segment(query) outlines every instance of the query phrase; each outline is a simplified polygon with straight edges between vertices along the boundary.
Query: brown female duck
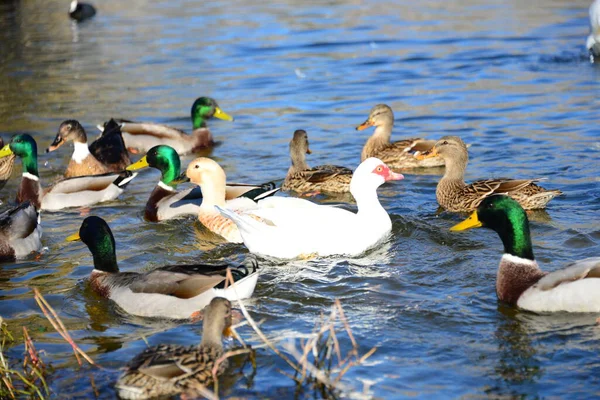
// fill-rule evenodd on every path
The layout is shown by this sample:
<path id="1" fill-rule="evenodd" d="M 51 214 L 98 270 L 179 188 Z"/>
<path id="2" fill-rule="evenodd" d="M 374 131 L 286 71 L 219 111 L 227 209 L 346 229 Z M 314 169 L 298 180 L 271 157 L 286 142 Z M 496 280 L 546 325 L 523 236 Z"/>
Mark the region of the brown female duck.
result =
<path id="1" fill-rule="evenodd" d="M 311 154 L 307 134 L 304 130 L 296 130 L 289 146 L 292 164 L 289 169 L 285 179 L 282 185 L 282 189 L 288 191 L 294 191 L 299 193 L 314 192 L 345 193 L 350 191 L 350 182 L 352 178 L 352 170 L 345 167 L 330 165 L 323 165 L 311 168 L 306 163 L 306 154 Z"/>
<path id="2" fill-rule="evenodd" d="M 440 158 L 424 159 L 417 159 L 413 155 L 430 150 L 436 141 L 427 140 L 420 138 L 416 138 L 406 139 L 394 142 L 390 142 L 391 135 L 394 122 L 394 115 L 392 109 L 388 106 L 384 104 L 379 104 L 372 108 L 370 112 L 367 120 L 355 129 L 362 130 L 375 125 L 375 130 L 373 134 L 367 141 L 363 148 L 361 156 L 361 162 L 370 157 L 375 157 L 380 159 L 390 168 L 399 170 L 404 169 L 435 167 L 443 166 L 445 162 Z"/>
<path id="3" fill-rule="evenodd" d="M 105 131 L 102 136 L 88 147 L 86 132 L 81 124 L 75 120 L 65 120 L 60 126 L 56 136 L 52 144 L 46 150 L 46 152 L 51 152 L 57 149 L 65 143 L 72 140 L 74 144 L 74 151 L 65 173 L 65 178 L 93 175 L 98 175 L 113 172 L 118 172 L 122 171 L 131 163 L 122 138 L 121 133 L 117 124 L 112 122 Z"/>
<path id="4" fill-rule="evenodd" d="M 458 136 L 443 136 L 430 151 L 416 156 L 420 159 L 425 159 L 438 156 L 444 159 L 446 166 L 445 174 L 438 184 L 436 191 L 436 197 L 439 205 L 447 211 L 456 212 L 465 212 L 475 210 L 483 199 L 493 194 L 506 194 L 517 201 L 526 210 L 545 208 L 547 203 L 556 196 L 561 194 L 561 190 L 547 190 L 535 184 L 540 179 L 525 179 L 519 180 L 499 178 L 495 179 L 479 180 L 467 185 L 464 181 L 464 175 L 468 160 L 468 153 L 467 148 L 463 141 Z"/>
<path id="5" fill-rule="evenodd" d="M 202 342 L 198 345 L 189 346 L 169 345 L 159 345 L 146 349 L 129 362 L 124 373 L 119 379 L 115 386 L 121 399 L 144 399 L 160 397 L 168 397 L 183 393 L 199 395 L 201 391 L 213 382 L 213 369 L 216 365 L 217 361 L 223 354 L 222 335 L 229 335 L 232 322 L 231 303 L 227 299 L 216 296 L 204 310 Z M 218 365 L 217 374 L 221 374 L 227 366 L 227 359 Z"/>

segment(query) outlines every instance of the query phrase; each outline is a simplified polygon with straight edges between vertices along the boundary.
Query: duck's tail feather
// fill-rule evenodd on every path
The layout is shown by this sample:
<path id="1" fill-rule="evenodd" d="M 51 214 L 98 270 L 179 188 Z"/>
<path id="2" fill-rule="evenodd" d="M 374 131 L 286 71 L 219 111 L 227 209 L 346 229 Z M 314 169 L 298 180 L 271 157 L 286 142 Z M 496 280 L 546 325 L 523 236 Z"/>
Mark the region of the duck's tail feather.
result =
<path id="1" fill-rule="evenodd" d="M 130 181 L 134 179 L 137 175 L 137 172 L 127 171 L 123 171 L 123 172 L 119 174 L 118 178 L 113 181 L 113 184 L 121 188 L 125 188 Z"/>

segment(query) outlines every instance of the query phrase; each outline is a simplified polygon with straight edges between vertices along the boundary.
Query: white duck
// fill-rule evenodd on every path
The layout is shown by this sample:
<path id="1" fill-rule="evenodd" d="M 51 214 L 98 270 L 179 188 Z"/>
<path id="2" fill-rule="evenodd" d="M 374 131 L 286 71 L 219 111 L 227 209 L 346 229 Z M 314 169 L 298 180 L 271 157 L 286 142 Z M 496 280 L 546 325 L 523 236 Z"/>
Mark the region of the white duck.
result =
<path id="1" fill-rule="evenodd" d="M 283 204 L 294 205 L 298 207 L 315 206 L 315 204 L 304 199 L 288 198 L 265 198 L 277 192 L 279 188 L 272 189 L 254 198 L 242 197 L 227 200 L 226 174 L 219 164 L 213 160 L 203 157 L 199 157 L 191 162 L 187 168 L 186 175 L 192 183 L 200 186 L 203 196 L 202 202 L 198 209 L 198 219 L 209 230 L 221 236 L 227 241 L 235 243 L 242 243 L 243 241 L 235 224 L 229 219 L 220 215 L 215 206 L 239 211 L 253 209 L 261 207 L 275 207 Z"/>
<path id="2" fill-rule="evenodd" d="M 322 205 L 311 207 L 296 206 L 292 204 L 269 207 L 263 207 L 240 214 L 218 207 L 220 212 L 235 222 L 246 245 L 251 252 L 268 256 L 287 259 L 315 255 L 323 256 L 334 255 L 342 255 L 357 256 L 382 242 L 391 232 L 392 225 L 390 217 L 379 202 L 376 189 L 386 181 L 404 179 L 403 175 L 392 171 L 379 158 L 368 158 L 357 167 L 350 184 L 350 190 L 356 201 L 359 212 L 355 213 L 339 208 Z"/>

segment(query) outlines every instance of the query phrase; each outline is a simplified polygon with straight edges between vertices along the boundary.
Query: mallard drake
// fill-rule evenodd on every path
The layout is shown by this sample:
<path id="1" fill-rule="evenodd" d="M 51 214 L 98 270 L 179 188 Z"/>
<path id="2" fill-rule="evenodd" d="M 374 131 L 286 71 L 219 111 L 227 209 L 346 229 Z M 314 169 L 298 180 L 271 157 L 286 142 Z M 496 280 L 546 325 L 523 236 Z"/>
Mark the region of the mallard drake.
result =
<path id="1" fill-rule="evenodd" d="M 440 156 L 445 160 L 446 166 L 445 173 L 436 188 L 436 196 L 438 204 L 445 210 L 453 212 L 465 212 L 474 210 L 484 198 L 493 194 L 504 193 L 517 200 L 526 210 L 545 208 L 547 203 L 556 196 L 563 193 L 559 190 L 547 190 L 535 184 L 539 179 L 530 179 L 518 180 L 501 178 L 476 181 L 468 185 L 464 181 L 464 174 L 468 161 L 468 153 L 467 148 L 463 141 L 457 136 L 443 136 L 429 152 L 417 155 L 418 158 L 426 158 Z"/>
<path id="2" fill-rule="evenodd" d="M 214 161 L 208 158 L 201 157 L 192 161 L 187 168 L 186 175 L 192 183 L 200 186 L 203 197 L 198 213 L 198 219 L 209 230 L 221 236 L 227 241 L 235 243 L 243 243 L 235 224 L 228 219 L 223 217 L 215 210 L 214 206 L 216 205 L 229 208 L 235 210 L 242 210 L 252 208 L 256 208 L 265 201 L 264 199 L 272 195 L 280 189 L 278 188 L 269 190 L 258 196 L 251 197 L 243 196 L 228 200 L 226 196 L 226 175 L 223 169 Z M 291 202 L 292 199 L 285 199 Z"/>
<path id="3" fill-rule="evenodd" d="M 26 201 L 0 214 L 0 261 L 9 261 L 26 257 L 30 254 L 41 249 L 41 242 L 42 230 L 39 221 L 39 215 L 35 207 L 30 202 Z"/>
<path id="4" fill-rule="evenodd" d="M 559 311 L 578 312 L 600 312 L 600 256 L 572 262 L 564 269 L 548 273 L 541 270 L 535 260 L 532 248 L 528 218 L 526 213 L 517 201 L 505 195 L 493 195 L 484 199 L 468 219 L 452 227 L 450 231 L 460 231 L 483 226 L 496 231 L 502 240 L 504 247 L 504 254 L 501 259 L 497 275 L 496 290 L 499 300 L 526 310 L 537 312 L 555 312 Z"/>
<path id="5" fill-rule="evenodd" d="M 181 191 L 177 191 L 175 186 L 180 178 L 180 157 L 172 147 L 165 145 L 152 147 L 147 154 L 138 161 L 126 168 L 132 171 L 148 167 L 157 168 L 161 173 L 161 178 L 152 193 L 146 204 L 144 216 L 147 221 L 155 222 L 175 218 L 186 215 L 198 215 L 203 198 L 201 189 L 197 187 Z M 226 186 L 226 201 L 239 197 L 247 197 L 255 201 L 274 194 L 278 190 L 273 182 L 260 185 L 238 184 L 230 184 Z"/>
<path id="6" fill-rule="evenodd" d="M 42 191 L 38 172 L 37 145 L 34 139 L 29 134 L 19 134 L 12 137 L 11 142 L 3 147 L 0 151 L 0 158 L 14 154 L 20 158 L 23 166 L 22 180 L 17 193 L 16 202 L 20 203 L 28 200 L 39 210 L 45 210 L 54 211 L 69 207 L 83 207 L 115 199 L 122 193 L 125 187 L 137 174 L 128 171 L 92 176 L 86 176 L 64 179 L 58 182 L 54 186 Z"/>
<path id="7" fill-rule="evenodd" d="M 222 335 L 229 336 L 232 323 L 231 305 L 229 301 L 220 297 L 213 299 L 204 310 L 202 342 L 198 345 L 187 346 L 171 345 L 160 345 L 148 348 L 138 355 L 128 363 L 126 370 L 116 383 L 115 387 L 121 399 L 144 399 L 161 397 L 170 397 L 180 393 L 186 393 L 198 395 L 213 382 L 213 370 L 219 358 L 223 355 Z M 223 360 L 217 370 L 217 376 L 226 370 L 228 360 Z"/>
<path id="8" fill-rule="evenodd" d="M 589 9 L 590 24 L 591 28 L 591 32 L 587 39 L 586 46 L 589 53 L 590 60 L 593 64 L 595 58 L 600 56 L 600 0 L 595 0 L 591 5 Z"/>
<path id="9" fill-rule="evenodd" d="M 191 136 L 178 129 L 165 125 L 153 123 L 141 123 L 125 120 L 119 120 L 126 146 L 130 151 L 146 153 L 153 147 L 161 144 L 168 145 L 175 149 L 180 155 L 191 153 L 214 145 L 213 137 L 206 125 L 206 121 L 213 117 L 228 121 L 233 121 L 233 118 L 222 110 L 214 99 L 207 97 L 199 97 L 193 104 L 191 110 L 191 117 L 193 125 L 193 130 Z"/>
<path id="10" fill-rule="evenodd" d="M 91 4 L 78 2 L 77 0 L 73 0 L 70 4 L 69 15 L 70 17 L 78 22 L 83 21 L 92 17 L 96 14 L 96 10 Z"/>
<path id="11" fill-rule="evenodd" d="M 368 119 L 356 128 L 359 131 L 375 125 L 375 130 L 373 134 L 367 141 L 363 148 L 361 156 L 361 162 L 370 157 L 376 157 L 382 160 L 389 168 L 396 169 L 406 169 L 432 167 L 439 167 L 445 165 L 441 158 L 422 160 L 414 158 L 414 153 L 424 152 L 430 149 L 434 145 L 435 141 L 418 138 L 406 139 L 394 142 L 390 142 L 391 135 L 394 122 L 394 115 L 392 109 L 388 106 L 384 104 L 380 104 L 373 107 L 370 112 Z"/>
<path id="12" fill-rule="evenodd" d="M 349 192 L 352 175 L 352 170 L 345 167 L 330 165 L 323 165 L 311 168 L 306 164 L 306 154 L 311 154 L 307 134 L 305 130 L 296 130 L 289 146 L 292 164 L 289 169 L 282 185 L 282 189 L 288 191 L 294 191 L 299 193 L 314 192 L 344 193 Z"/>
<path id="13" fill-rule="evenodd" d="M 176 319 L 187 319 L 192 317 L 195 312 L 202 309 L 216 296 L 221 296 L 232 300 L 249 298 L 253 293 L 258 277 L 256 259 L 248 257 L 245 264 L 230 270 L 236 282 L 233 286 L 225 287 L 226 271 L 229 265 L 211 265 L 205 264 L 164 266 L 148 272 L 120 272 L 116 261 L 115 242 L 113 235 L 108 225 L 101 217 L 89 216 L 83 222 L 78 233 L 68 236 L 67 241 L 81 241 L 87 245 L 93 257 L 94 267 L 89 280 L 92 289 L 100 295 L 113 301 L 129 314 L 146 317 L 162 317 Z"/>
<path id="14" fill-rule="evenodd" d="M 402 174 L 392 172 L 382 161 L 376 158 L 369 158 L 359 165 L 353 175 L 350 190 L 356 201 L 358 209 L 357 213 L 326 205 L 300 206 L 283 203 L 239 213 L 217 207 L 222 214 L 235 222 L 246 246 L 251 252 L 268 256 L 287 259 L 315 255 L 323 256 L 336 255 L 356 256 L 384 241 L 391 231 L 392 223 L 388 214 L 379 202 L 376 192 L 377 188 L 387 181 L 404 179 Z M 306 199 L 302 201 L 314 205 Z"/>
<path id="15" fill-rule="evenodd" d="M 11 177 L 14 165 L 14 161 L 16 157 L 14 154 L 5 157 L 0 159 L 0 189 L 2 189 L 10 178 Z M 0 138 L 0 148 L 4 147 L 4 143 L 2 138 Z"/>
<path id="16" fill-rule="evenodd" d="M 46 150 L 47 153 L 56 150 L 68 141 L 73 141 L 74 145 L 74 151 L 65 173 L 65 178 L 73 177 L 104 174 L 111 172 L 119 172 L 124 170 L 131 162 L 124 144 L 119 127 L 116 123 L 109 124 L 103 135 L 91 144 L 93 145 L 88 148 L 86 132 L 82 125 L 76 120 L 67 120 L 62 122 L 53 143 Z"/>

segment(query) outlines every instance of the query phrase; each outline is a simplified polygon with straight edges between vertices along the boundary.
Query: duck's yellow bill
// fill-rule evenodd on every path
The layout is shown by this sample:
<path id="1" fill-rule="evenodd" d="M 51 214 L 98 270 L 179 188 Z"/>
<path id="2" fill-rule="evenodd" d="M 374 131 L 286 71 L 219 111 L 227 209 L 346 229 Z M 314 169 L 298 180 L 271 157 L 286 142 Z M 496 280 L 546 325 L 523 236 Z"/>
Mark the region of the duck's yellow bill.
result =
<path id="1" fill-rule="evenodd" d="M 147 167 L 149 167 L 149 164 L 147 160 L 147 156 L 143 156 L 141 159 L 125 168 L 127 169 L 125 170 L 133 171 L 141 169 Z"/>
<path id="2" fill-rule="evenodd" d="M 223 111 L 218 107 L 216 107 L 215 112 L 213 116 L 219 119 L 229 121 L 233 121 L 234 119 L 233 117 Z"/>
<path id="3" fill-rule="evenodd" d="M 67 242 L 80 241 L 81 239 L 79 233 L 76 233 L 69 236 L 65 239 Z"/>
<path id="4" fill-rule="evenodd" d="M 479 221 L 477 211 L 474 211 L 467 219 L 457 224 L 450 228 L 450 231 L 461 231 L 473 228 L 481 227 L 482 223 Z"/>
<path id="5" fill-rule="evenodd" d="M 434 157 L 438 155 L 436 148 L 435 147 L 430 150 L 422 153 L 416 154 L 415 157 L 416 158 L 419 160 L 421 160 Z"/>
<path id="6" fill-rule="evenodd" d="M 8 156 L 14 153 L 12 151 L 10 148 L 10 145 L 8 144 L 1 148 L 0 150 L 0 158 Z"/>
<path id="7" fill-rule="evenodd" d="M 361 131 L 368 128 L 369 127 L 370 127 L 374 124 L 369 120 L 367 120 L 361 124 L 355 128 L 357 129 L 355 130 Z"/>

